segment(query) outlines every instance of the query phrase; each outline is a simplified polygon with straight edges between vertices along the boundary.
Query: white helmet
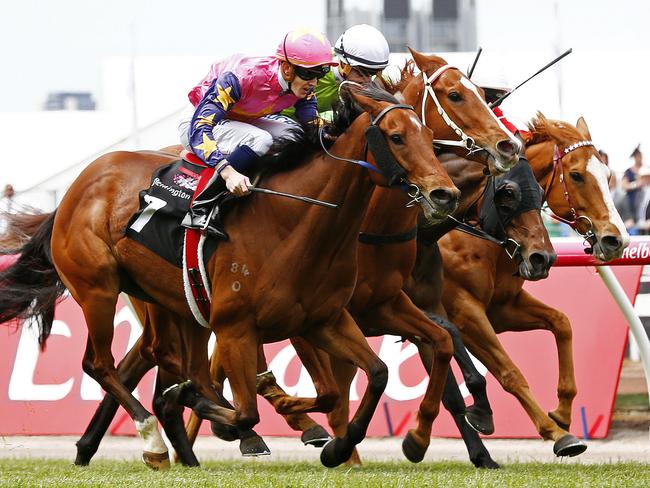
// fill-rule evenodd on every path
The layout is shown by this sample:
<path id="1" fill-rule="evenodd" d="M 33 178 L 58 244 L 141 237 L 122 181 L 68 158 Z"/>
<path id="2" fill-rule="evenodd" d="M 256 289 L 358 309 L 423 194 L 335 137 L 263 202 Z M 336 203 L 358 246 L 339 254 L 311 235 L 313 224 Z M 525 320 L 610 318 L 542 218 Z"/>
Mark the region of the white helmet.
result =
<path id="1" fill-rule="evenodd" d="M 387 41 L 381 32 L 374 27 L 366 24 L 359 24 L 351 27 L 344 32 L 338 39 L 335 44 L 334 50 L 339 59 L 350 66 L 358 66 L 380 71 L 388 65 L 389 55 L 389 46 Z"/>

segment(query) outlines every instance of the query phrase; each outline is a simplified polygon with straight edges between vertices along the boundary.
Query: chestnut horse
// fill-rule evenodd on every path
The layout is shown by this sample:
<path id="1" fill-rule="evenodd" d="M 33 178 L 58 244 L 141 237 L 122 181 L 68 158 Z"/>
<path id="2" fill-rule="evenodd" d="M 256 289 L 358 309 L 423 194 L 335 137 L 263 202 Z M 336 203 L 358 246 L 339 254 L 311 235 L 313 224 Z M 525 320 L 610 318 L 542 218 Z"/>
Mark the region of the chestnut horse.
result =
<path id="1" fill-rule="evenodd" d="M 344 307 L 352 292 L 356 276 L 356 237 L 375 182 L 386 182 L 355 164 L 340 164 L 321 152 L 306 154 L 306 163 L 267 178 L 264 185 L 274 190 L 304 194 L 327 201 L 346 202 L 337 210 L 309 207 L 289 201 L 251 196 L 234 207 L 225 220 L 231 239 L 221 244 L 207 266 L 212 286 L 211 330 L 218 336 L 218 352 L 233 389 L 236 411 L 216 405 L 219 399 L 211 387 L 206 354 L 195 353 L 183 372 L 202 396 L 212 401 L 210 420 L 248 430 L 259 421 L 255 396 L 258 344 L 299 336 L 343 361 L 348 361 L 362 368 L 370 380 L 362 402 L 344 437 L 334 439 L 322 452 L 321 459 L 326 466 L 335 466 L 348 459 L 355 445 L 362 440 L 387 380 L 386 367 L 374 353 Z M 0 283 L 10 283 L 13 294 L 0 298 L 0 321 L 37 314 L 44 319 L 39 323 L 41 344 L 46 342 L 51 325 L 54 301 L 65 286 L 84 311 L 89 334 L 83 369 L 125 408 L 145 442 L 145 459 L 156 465 L 164 464 L 167 454 L 155 419 L 124 386 L 115 368 L 111 350 L 115 304 L 127 278 L 185 324 L 193 321 L 184 296 L 180 271 L 124 235 L 125 226 L 138 207 L 138 192 L 148 186 L 153 170 L 173 159 L 166 154 L 117 152 L 100 157 L 79 175 L 53 214 L 21 250 L 19 261 L 0 276 Z M 385 92 L 367 90 L 353 97 L 364 111 L 339 138 L 331 150 L 340 157 L 357 160 L 364 156 L 365 141 L 361 133 L 373 125 L 380 131 L 387 147 L 383 155 L 389 154 L 408 183 L 417 189 L 425 217 L 432 222 L 441 221 L 455 208 L 459 193 L 436 159 L 431 145 L 432 135 L 407 108 Z M 42 287 L 50 290 L 46 307 L 30 306 L 35 298 L 42 298 L 33 287 L 34 274 L 39 275 Z M 193 325 L 198 340 L 205 348 L 209 331 Z M 246 266 L 248 273 L 232 276 L 234 267 Z M 30 271 L 23 269 L 36 261 L 42 268 Z M 440 363 L 449 358 L 441 354 Z"/>
<path id="2" fill-rule="evenodd" d="M 406 196 L 399 192 L 377 188 L 374 193 L 362 225 L 362 235 L 401 236 L 400 241 L 387 246 L 361 245 L 358 253 L 359 277 L 348 309 L 366 335 L 391 333 L 420 344 L 436 345 L 437 326 L 414 306 L 402 291 L 403 280 L 408 278 L 415 261 L 415 236 L 412 232 L 416 227 L 418 212 L 416 207 L 407 217 L 391 218 L 388 209 L 395 205 L 407 204 Z M 412 50 L 415 62 L 424 75 L 411 80 L 409 90 L 403 93 L 405 101 L 421 108 L 420 114 L 437 137 L 453 128 L 459 129 L 460 124 L 479 141 L 486 140 L 484 133 L 491 135 L 492 143 L 482 156 L 490 171 L 510 166 L 513 159 L 517 160 L 518 141 L 500 125 L 474 85 L 457 70 L 449 68 L 441 58 L 434 56 L 424 56 Z M 430 441 L 431 425 L 438 412 L 444 381 L 438 381 L 441 373 L 436 366 L 437 357 L 428 350 L 425 366 L 432 376 L 417 415 L 417 428 L 408 433 L 403 444 L 404 454 L 413 461 L 422 460 Z M 280 390 L 272 375 L 261 375 L 258 389 L 294 427 L 304 431 L 315 426 L 313 422 L 288 416 L 294 408 L 312 400 L 288 397 Z M 336 435 L 344 435 L 347 428 L 349 388 L 357 368 L 333 361 L 331 365 L 340 390 L 339 405 L 330 415 L 330 423 Z M 315 382 L 319 396 L 332 394 L 321 386 L 332 384 L 322 375 L 328 373 L 327 360 L 301 341 L 294 341 L 294 345 Z M 544 236 L 545 231 L 538 212 L 531 217 Z M 190 426 L 190 437 L 195 437 L 199 426 L 193 422 Z M 213 372 L 217 370 L 218 354 L 213 354 Z M 510 158 L 505 166 L 493 156 Z M 462 420 L 462 427 L 466 426 L 463 412 L 455 412 Z M 540 239 L 541 247 L 550 247 L 550 242 Z M 351 462 L 358 462 L 358 457 L 355 451 Z M 528 251 L 532 253 L 538 249 L 533 245 Z M 438 92 L 433 95 L 428 91 L 430 87 Z M 472 123 L 471 129 L 467 125 L 468 118 Z M 453 117 L 446 114 L 453 110 Z M 403 238 L 411 233 L 410 239 Z"/>
<path id="3" fill-rule="evenodd" d="M 487 368 L 506 390 L 519 400 L 543 438 L 555 440 L 554 451 L 557 455 L 579 455 L 587 446 L 567 432 L 571 421 L 572 402 L 577 391 L 574 377 L 570 323 L 564 314 L 544 304 L 522 289 L 524 281 L 512 260 L 498 247 L 459 232 L 450 232 L 434 247 L 420 241 L 418 248 L 418 263 L 407 291 L 416 304 L 426 310 L 439 310 L 442 305 L 453 323 L 457 325 L 468 348 Z M 611 200 L 607 183 L 609 170 L 599 159 L 584 119 L 580 118 L 575 127 L 565 122 L 551 121 L 539 114 L 531 123 L 532 139 L 527 146 L 526 152 L 537 179 L 545 191 L 545 198 L 552 212 L 581 232 L 599 259 L 609 260 L 620 256 L 630 240 Z M 557 344 L 559 364 L 558 407 L 547 415 L 534 398 L 524 377 L 498 341 L 496 334 L 507 331 L 521 331 L 543 329 L 553 332 Z M 440 296 L 441 279 L 436 268 L 441 258 L 444 265 L 444 290 Z"/>
<path id="4" fill-rule="evenodd" d="M 348 309 L 366 336 L 389 334 L 397 335 L 417 345 L 426 370 L 430 371 L 432 353 L 427 335 L 437 322 L 448 326 L 443 309 L 427 315 L 429 321 L 422 320 L 402 290 L 414 265 L 415 237 L 412 233 L 417 217 L 404 221 L 385 219 L 385 211 L 399 195 L 394 191 L 377 188 L 363 222 L 358 258 L 359 266 L 359 278 Z M 524 161 L 494 182 L 496 191 L 484 194 L 486 179 L 481 166 L 473 162 L 454 157 L 441 160 L 463 196 L 456 215 L 478 220 L 476 213 L 497 215 L 504 225 L 483 236 L 503 243 L 520 265 L 521 272 L 533 280 L 547 275 L 555 256 L 540 214 L 542 191 L 536 181 L 528 163 Z M 338 405 L 329 416 L 330 424 L 337 435 L 345 429 L 348 416 L 348 403 L 350 384 L 357 370 L 332 363 L 341 395 Z M 416 429 L 409 432 L 404 440 L 403 449 L 407 458 L 415 462 L 422 460 L 431 432 L 431 422 L 419 415 Z M 449 372 L 443 400 L 464 437 L 471 436 L 465 417 L 465 406 L 453 376 Z M 291 398 L 284 396 L 275 383 L 264 377 L 257 393 L 263 394 L 281 414 Z M 476 447 L 469 441 L 471 462 L 480 467 L 498 467 L 481 444 Z M 478 404 L 477 399 L 469 411 L 475 414 L 467 420 L 473 427 L 477 416 L 481 421 L 487 415 L 491 418 L 491 411 L 488 403 Z M 305 356 L 305 345 L 295 349 L 317 384 L 323 381 L 322 376 L 313 376 L 314 352 Z M 476 371 L 474 376 L 469 377 L 467 383 L 485 394 L 485 379 Z M 464 373 L 473 367 L 468 356 L 461 358 Z M 456 355 L 463 347 L 462 342 L 454 343 Z M 419 411 L 427 408 L 426 392 Z M 359 463 L 358 457 L 354 453 L 350 463 Z M 418 438 L 425 427 L 426 440 Z M 438 230 L 445 233 L 449 228 Z M 328 369 L 321 364 L 321 370 Z"/>
<path id="5" fill-rule="evenodd" d="M 456 143 L 453 150 L 467 154 L 468 149 L 474 150 L 472 157 L 478 159 L 492 172 L 498 172 L 510 167 L 517 161 L 518 142 L 503 128 L 475 89 L 457 69 L 445 68 L 446 62 L 441 58 L 434 56 L 425 56 L 413 51 L 414 58 L 427 77 L 415 79 L 413 85 L 416 89 L 410 96 L 414 97 L 419 114 L 426 110 L 429 125 L 439 137 L 456 138 L 460 137 L 462 143 L 468 146 L 465 150 Z M 108 427 L 117 405 L 107 395 L 78 445 L 78 462 L 85 465 L 96 450 L 102 435 Z M 136 354 L 129 353 L 124 364 L 125 377 L 135 385 L 147 368 Z M 294 428 L 305 431 L 315 429 L 317 433 L 322 433 L 318 426 L 305 415 L 287 415 Z M 307 404 L 314 405 L 314 399 L 298 399 L 291 408 L 285 404 L 285 408 L 304 410 Z M 319 388 L 325 397 L 332 394 L 330 382 Z M 273 385 L 265 380 L 267 394 L 274 390 Z M 198 429 L 198 424 L 195 416 L 192 431 L 194 437 Z M 435 98 L 425 90 L 428 84 L 433 87 Z M 313 376 L 322 378 L 327 376 L 315 371 Z M 422 320 L 420 312 L 414 311 L 418 321 Z M 443 107 L 444 116 L 438 111 L 438 104 Z M 404 204 L 403 197 L 398 197 L 399 205 Z M 166 148 L 172 151 L 177 153 L 177 148 Z M 181 458 L 185 463 L 189 457 L 189 453 L 185 459 Z M 307 431 L 307 440 L 312 439 Z M 449 143 L 453 144 L 457 142 L 450 139 Z M 446 141 L 437 141 L 442 145 Z M 425 85 L 423 78 L 428 79 Z"/>

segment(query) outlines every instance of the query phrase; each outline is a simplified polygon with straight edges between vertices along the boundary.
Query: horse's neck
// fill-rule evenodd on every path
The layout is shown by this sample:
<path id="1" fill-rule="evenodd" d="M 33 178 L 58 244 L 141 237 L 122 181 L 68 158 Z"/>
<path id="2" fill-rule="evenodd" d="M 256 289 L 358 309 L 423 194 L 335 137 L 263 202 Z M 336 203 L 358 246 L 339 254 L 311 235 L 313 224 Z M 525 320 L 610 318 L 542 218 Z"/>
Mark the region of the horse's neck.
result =
<path id="1" fill-rule="evenodd" d="M 361 229 L 362 232 L 384 235 L 398 234 L 413 229 L 416 225 L 419 211 L 419 207 L 415 206 L 406 209 L 406 205 L 410 199 L 405 191 L 398 189 L 394 189 L 382 187 L 376 187 L 373 192 L 366 212 L 362 222 Z M 400 208 L 401 212 L 395 212 L 394 208 Z"/>
<path id="2" fill-rule="evenodd" d="M 268 186 L 272 189 L 303 195 L 340 205 L 335 210 L 312 205 L 297 205 L 293 202 L 282 199 L 275 201 L 273 209 L 260 209 L 273 213 L 273 220 L 280 220 L 285 233 L 285 238 L 294 237 L 305 247 L 303 253 L 309 253 L 311 248 L 323 253 L 323 246 L 339 247 L 341 243 L 351 239 L 356 239 L 364 213 L 372 193 L 373 185 L 365 169 L 355 164 L 333 159 L 320 152 L 311 162 L 285 174 L 279 174 L 268 180 Z M 364 157 L 365 141 L 360 135 L 360 125 L 356 123 L 341 136 L 329 151 L 339 157 L 358 160 Z"/>

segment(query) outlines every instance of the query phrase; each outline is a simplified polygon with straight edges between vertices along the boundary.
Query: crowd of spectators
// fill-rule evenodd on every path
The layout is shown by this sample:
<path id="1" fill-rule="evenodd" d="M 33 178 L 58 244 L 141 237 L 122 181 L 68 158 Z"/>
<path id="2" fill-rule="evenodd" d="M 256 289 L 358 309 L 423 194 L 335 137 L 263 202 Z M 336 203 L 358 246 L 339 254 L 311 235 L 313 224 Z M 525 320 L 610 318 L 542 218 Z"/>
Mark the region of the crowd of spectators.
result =
<path id="1" fill-rule="evenodd" d="M 638 144 L 630 155 L 633 160 L 632 166 L 625 170 L 619 184 L 613 171 L 609 184 L 614 203 L 626 226 L 631 235 L 641 235 L 650 234 L 650 166 L 645 165 L 643 161 L 643 154 Z M 602 160 L 608 163 L 606 153 L 600 151 Z"/>

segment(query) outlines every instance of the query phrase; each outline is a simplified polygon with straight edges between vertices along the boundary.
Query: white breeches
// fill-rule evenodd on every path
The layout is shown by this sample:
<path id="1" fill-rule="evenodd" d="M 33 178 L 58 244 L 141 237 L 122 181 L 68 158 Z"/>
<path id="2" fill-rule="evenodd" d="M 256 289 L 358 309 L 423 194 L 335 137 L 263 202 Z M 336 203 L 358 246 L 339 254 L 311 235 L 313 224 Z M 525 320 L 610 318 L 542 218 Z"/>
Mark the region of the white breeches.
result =
<path id="1" fill-rule="evenodd" d="M 293 131 L 300 130 L 300 125 L 287 116 L 271 114 L 248 122 L 242 122 L 228 119 L 224 119 L 217 123 L 213 129 L 213 136 L 219 150 L 226 156 L 230 154 L 238 147 L 242 145 L 248 146 L 259 156 L 266 154 L 275 140 L 279 138 L 289 138 L 293 136 Z M 184 111 L 178 129 L 181 142 L 184 148 L 189 149 L 188 131 L 194 111 L 194 107 L 190 107 Z"/>

